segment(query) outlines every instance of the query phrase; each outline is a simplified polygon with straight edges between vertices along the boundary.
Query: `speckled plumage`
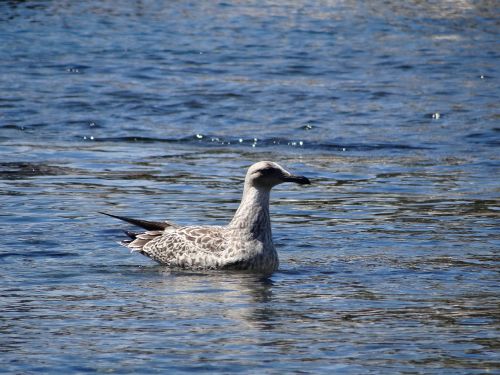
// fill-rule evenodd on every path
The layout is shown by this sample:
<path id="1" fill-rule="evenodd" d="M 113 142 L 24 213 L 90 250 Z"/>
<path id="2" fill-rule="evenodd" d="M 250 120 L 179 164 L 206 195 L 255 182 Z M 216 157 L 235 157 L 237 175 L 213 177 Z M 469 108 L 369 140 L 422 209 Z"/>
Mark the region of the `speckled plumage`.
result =
<path id="1" fill-rule="evenodd" d="M 149 230 L 140 234 L 128 233 L 132 240 L 122 241 L 123 245 L 169 267 L 191 269 L 230 269 L 247 270 L 262 273 L 269 274 L 278 268 L 279 263 L 277 253 L 273 244 L 269 211 L 269 195 L 272 187 L 283 182 L 293 182 L 301 184 L 310 184 L 309 180 L 305 177 L 292 175 L 276 163 L 265 161 L 254 164 L 250 167 L 246 175 L 242 201 L 231 222 L 226 226 L 193 226 L 181 227 L 175 224 L 167 222 L 162 223 L 131 219 L 113 215 L 109 215 L 135 224 Z"/>

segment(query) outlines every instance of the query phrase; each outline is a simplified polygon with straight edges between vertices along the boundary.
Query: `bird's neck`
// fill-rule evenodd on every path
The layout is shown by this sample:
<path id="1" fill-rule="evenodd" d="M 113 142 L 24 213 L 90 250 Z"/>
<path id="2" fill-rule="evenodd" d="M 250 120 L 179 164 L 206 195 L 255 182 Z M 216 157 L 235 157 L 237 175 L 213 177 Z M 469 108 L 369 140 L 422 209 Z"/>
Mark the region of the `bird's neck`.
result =
<path id="1" fill-rule="evenodd" d="M 246 231 L 257 239 L 263 235 L 270 235 L 271 231 L 271 227 L 269 213 L 269 208 L 270 188 L 258 188 L 245 183 L 243 195 L 240 205 L 228 227 Z"/>

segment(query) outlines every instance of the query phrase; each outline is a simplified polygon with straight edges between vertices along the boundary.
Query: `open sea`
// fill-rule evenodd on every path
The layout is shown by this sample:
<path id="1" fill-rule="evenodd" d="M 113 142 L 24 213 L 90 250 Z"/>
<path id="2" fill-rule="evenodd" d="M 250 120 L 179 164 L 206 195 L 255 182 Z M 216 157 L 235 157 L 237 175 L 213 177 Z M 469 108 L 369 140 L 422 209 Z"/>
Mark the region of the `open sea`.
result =
<path id="1" fill-rule="evenodd" d="M 429 0 L 217 1 L 0 1 L 0 373 L 23 374 L 145 373 L 272 374 L 500 374 L 500 10 L 497 0 Z M 274 242 L 280 256 L 281 268 L 266 280 L 248 273 L 172 271 L 118 245 L 124 230 L 135 228 L 99 214 L 98 210 L 140 218 L 190 224 L 224 225 L 229 222 L 240 201 L 246 168 L 258 160 L 272 160 L 312 180 L 312 186 L 280 185 L 272 191 L 271 206 Z"/>

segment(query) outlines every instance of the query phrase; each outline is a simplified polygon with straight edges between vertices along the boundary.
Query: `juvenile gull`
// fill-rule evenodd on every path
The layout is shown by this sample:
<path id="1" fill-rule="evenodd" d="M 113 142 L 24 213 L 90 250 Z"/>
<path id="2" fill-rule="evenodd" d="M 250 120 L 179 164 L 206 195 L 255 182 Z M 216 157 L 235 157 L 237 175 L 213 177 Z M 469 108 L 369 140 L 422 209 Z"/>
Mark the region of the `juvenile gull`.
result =
<path id="1" fill-rule="evenodd" d="M 121 244 L 158 262 L 174 268 L 195 269 L 228 269 L 247 270 L 260 273 L 269 274 L 276 270 L 279 264 L 277 253 L 273 244 L 269 211 L 269 202 L 270 192 L 273 187 L 284 182 L 292 182 L 300 184 L 311 184 L 306 177 L 293 175 L 276 163 L 268 161 L 262 161 L 252 165 L 248 170 L 245 179 L 242 200 L 231 222 L 226 226 L 180 226 L 170 222 L 158 222 L 134 219 L 105 213 L 106 215 L 140 226 L 148 231 L 141 233 L 125 232 L 132 239 L 120 242 Z"/>

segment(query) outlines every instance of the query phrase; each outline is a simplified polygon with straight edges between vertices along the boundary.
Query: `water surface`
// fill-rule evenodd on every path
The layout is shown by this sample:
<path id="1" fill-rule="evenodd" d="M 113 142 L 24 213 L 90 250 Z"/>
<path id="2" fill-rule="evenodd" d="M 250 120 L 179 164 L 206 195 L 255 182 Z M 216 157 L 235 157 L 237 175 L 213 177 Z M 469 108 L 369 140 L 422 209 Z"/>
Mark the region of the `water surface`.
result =
<path id="1" fill-rule="evenodd" d="M 217 2 L 89 1 L 85 2 L 9 1 L 0 3 L 0 236 L 1 287 L 0 352 L 3 373 L 115 372 L 126 373 L 204 372 L 209 373 L 373 373 L 470 374 L 495 373 L 500 366 L 498 320 L 499 212 L 498 11 L 492 2 L 349 1 L 295 2 Z M 273 235 L 282 261 L 280 270 L 267 279 L 240 273 L 171 271 L 116 245 L 129 227 L 96 213 L 100 211 L 188 224 L 226 224 L 238 206 L 245 169 L 256 160 L 274 160 L 314 181 L 310 187 L 279 185 L 272 194 Z"/>

